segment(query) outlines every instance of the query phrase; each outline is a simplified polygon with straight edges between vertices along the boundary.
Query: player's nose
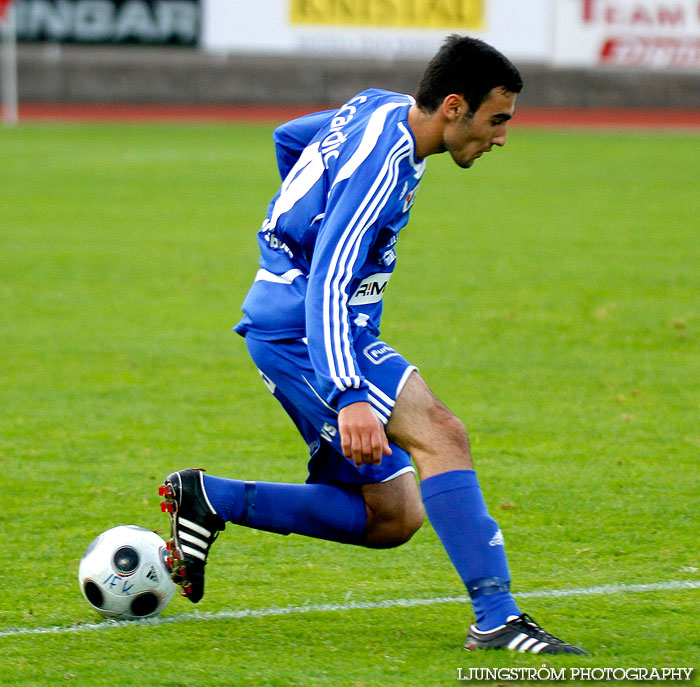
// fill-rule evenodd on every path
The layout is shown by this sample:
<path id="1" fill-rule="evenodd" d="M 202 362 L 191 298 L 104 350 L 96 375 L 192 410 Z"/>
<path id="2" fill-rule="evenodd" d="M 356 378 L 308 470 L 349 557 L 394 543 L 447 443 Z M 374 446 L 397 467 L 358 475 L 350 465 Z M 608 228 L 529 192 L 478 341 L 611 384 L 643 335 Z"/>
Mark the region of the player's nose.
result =
<path id="1" fill-rule="evenodd" d="M 501 147 L 505 146 L 507 137 L 506 131 L 505 131 L 492 138 L 491 141 L 492 145 L 495 145 Z"/>

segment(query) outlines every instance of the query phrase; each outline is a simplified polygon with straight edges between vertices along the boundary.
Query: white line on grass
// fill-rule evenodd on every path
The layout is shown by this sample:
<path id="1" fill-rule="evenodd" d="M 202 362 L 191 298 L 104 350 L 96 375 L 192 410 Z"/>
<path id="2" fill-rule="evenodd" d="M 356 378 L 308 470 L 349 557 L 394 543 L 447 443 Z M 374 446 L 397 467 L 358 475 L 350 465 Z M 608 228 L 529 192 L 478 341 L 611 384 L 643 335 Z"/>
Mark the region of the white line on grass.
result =
<path id="1" fill-rule="evenodd" d="M 341 604 L 328 604 L 279 607 L 205 613 L 180 614 L 163 618 L 154 618 L 131 621 L 113 621 L 107 620 L 97 623 L 87 623 L 69 626 L 58 626 L 43 628 L 19 628 L 0 631 L 0 637 L 45 634 L 57 634 L 109 629 L 118 627 L 151 626 L 194 621 L 203 621 L 254 618 L 301 614 L 315 612 L 332 612 L 412 607 L 452 603 L 462 603 L 468 601 L 469 597 L 465 595 L 427 598 L 401 599 L 389 599 L 377 601 L 357 602 L 348 602 Z M 519 599 L 534 598 L 557 598 L 573 596 L 603 595 L 696 589 L 700 588 L 700 581 L 669 581 L 657 583 L 604 585 L 595 587 L 547 590 L 513 593 L 514 597 Z"/>

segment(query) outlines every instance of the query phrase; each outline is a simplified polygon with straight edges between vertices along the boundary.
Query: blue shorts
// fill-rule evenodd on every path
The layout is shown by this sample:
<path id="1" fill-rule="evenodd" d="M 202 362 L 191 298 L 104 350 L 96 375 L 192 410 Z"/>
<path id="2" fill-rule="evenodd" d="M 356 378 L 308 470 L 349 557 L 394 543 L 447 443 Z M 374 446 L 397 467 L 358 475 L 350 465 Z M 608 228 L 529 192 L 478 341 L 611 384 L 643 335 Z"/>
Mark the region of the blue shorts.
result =
<path id="1" fill-rule="evenodd" d="M 358 468 L 343 455 L 337 423 L 338 412 L 323 399 L 310 359 L 307 344 L 303 339 L 265 341 L 246 335 L 246 341 L 249 352 L 268 388 L 284 407 L 308 445 L 311 456 L 308 466 L 308 483 L 327 483 L 366 484 L 387 481 L 407 472 L 414 472 L 409 453 L 390 442 L 392 454 L 383 456 L 380 466 L 364 465 Z M 385 426 L 388 421 L 397 397 L 411 372 L 417 369 L 392 348 L 363 329 L 355 340 L 356 358 L 362 374 L 368 382 L 370 391 L 369 399 L 377 415 Z"/>

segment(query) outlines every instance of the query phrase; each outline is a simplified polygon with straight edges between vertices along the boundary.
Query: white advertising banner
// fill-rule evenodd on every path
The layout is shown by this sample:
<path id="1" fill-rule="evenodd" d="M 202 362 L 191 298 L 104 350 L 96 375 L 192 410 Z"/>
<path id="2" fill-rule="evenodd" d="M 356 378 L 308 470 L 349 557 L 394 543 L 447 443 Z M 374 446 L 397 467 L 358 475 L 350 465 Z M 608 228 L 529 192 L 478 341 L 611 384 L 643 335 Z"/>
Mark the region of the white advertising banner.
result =
<path id="1" fill-rule="evenodd" d="M 549 61 L 551 49 L 551 0 L 396 0 L 203 0 L 203 21 L 202 44 L 204 48 L 213 51 L 255 54 L 284 54 L 386 58 L 424 58 L 432 56 L 446 35 L 454 32 L 480 37 L 503 51 L 514 60 Z"/>
<path id="2" fill-rule="evenodd" d="M 555 20 L 553 61 L 556 66 L 604 67 L 649 69 L 700 70 L 700 0 L 557 0 L 555 4 Z"/>

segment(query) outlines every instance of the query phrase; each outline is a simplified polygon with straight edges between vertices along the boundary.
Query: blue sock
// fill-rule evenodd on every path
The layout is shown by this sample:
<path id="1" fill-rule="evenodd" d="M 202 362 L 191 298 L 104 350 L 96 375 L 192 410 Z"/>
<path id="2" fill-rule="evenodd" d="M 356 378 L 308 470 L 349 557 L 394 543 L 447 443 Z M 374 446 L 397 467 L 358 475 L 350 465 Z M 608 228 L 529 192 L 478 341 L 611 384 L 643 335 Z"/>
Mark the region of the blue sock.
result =
<path id="1" fill-rule="evenodd" d="M 365 503 L 360 491 L 322 484 L 291 484 L 239 481 L 204 475 L 204 485 L 207 496 L 217 514 L 225 521 L 261 530 L 283 534 L 293 533 L 342 543 L 361 544 L 364 538 L 367 520 Z"/>
<path id="2" fill-rule="evenodd" d="M 521 613 L 510 593 L 510 576 L 505 553 L 503 537 L 495 520 L 489 514 L 474 470 L 454 470 L 430 477 L 421 482 L 421 491 L 427 515 L 469 593 L 476 616 L 477 626 L 481 631 L 487 631 L 504 624 L 510 615 L 517 616 Z"/>

